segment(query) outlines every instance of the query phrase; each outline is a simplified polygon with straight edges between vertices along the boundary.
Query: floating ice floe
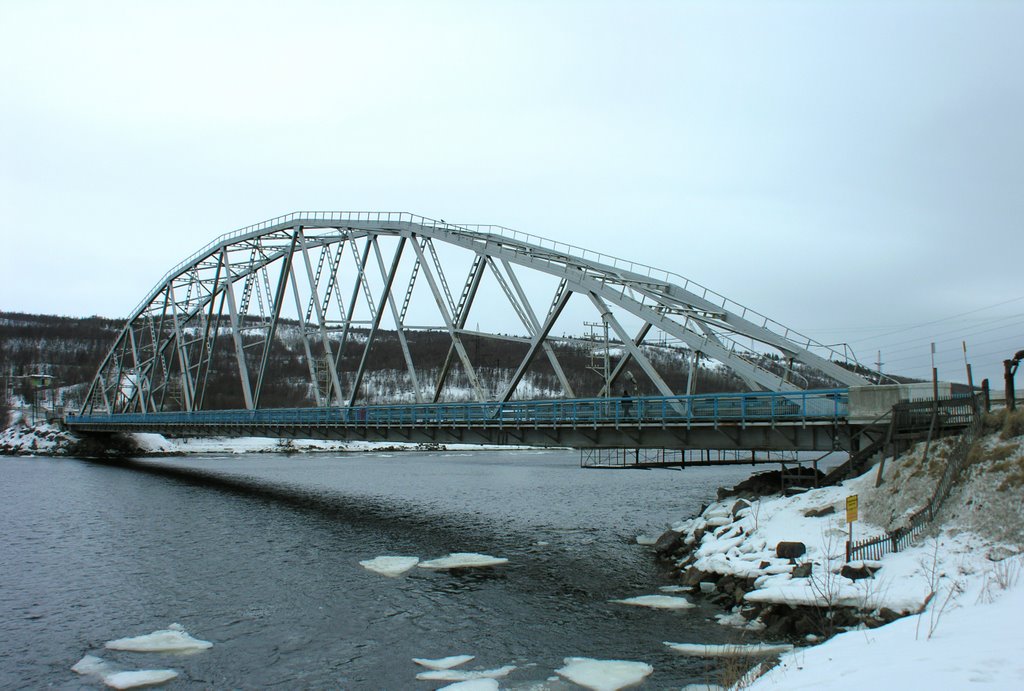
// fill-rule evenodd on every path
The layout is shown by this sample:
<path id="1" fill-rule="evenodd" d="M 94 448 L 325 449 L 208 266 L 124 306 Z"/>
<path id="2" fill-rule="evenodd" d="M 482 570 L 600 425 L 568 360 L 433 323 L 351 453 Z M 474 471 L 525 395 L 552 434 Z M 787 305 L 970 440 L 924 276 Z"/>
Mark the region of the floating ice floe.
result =
<path id="1" fill-rule="evenodd" d="M 638 545 L 645 546 L 652 546 L 656 544 L 658 538 L 653 536 L 643 535 L 637 535 L 635 540 Z"/>
<path id="2" fill-rule="evenodd" d="M 792 651 L 794 646 L 790 644 L 730 644 L 720 645 L 675 643 L 667 641 L 663 643 L 675 651 L 686 655 L 702 657 L 747 657 L 776 655 Z"/>
<path id="3" fill-rule="evenodd" d="M 570 657 L 564 659 L 564 666 L 556 670 L 558 674 L 581 686 L 597 691 L 614 691 L 637 684 L 654 671 L 652 666 L 642 662 L 618 660 L 601 660 L 586 658 Z"/>
<path id="4" fill-rule="evenodd" d="M 512 665 L 508 665 L 496 669 L 467 671 L 448 669 L 433 670 L 417 674 L 415 679 L 427 681 L 469 681 L 500 678 L 506 676 L 511 672 L 517 668 Z"/>
<path id="5" fill-rule="evenodd" d="M 679 610 L 692 608 L 696 606 L 686 598 L 666 595 L 645 595 L 630 598 L 610 600 L 614 603 L 661 609 L 675 609 Z"/>
<path id="6" fill-rule="evenodd" d="M 213 643 L 194 638 L 184 631 L 180 624 L 171 624 L 167 630 L 159 630 L 147 635 L 118 639 L 106 642 L 105 647 L 109 649 L 136 652 L 191 652 L 211 648 Z"/>
<path id="7" fill-rule="evenodd" d="M 488 677 L 487 679 L 480 679 L 457 682 L 446 686 L 440 687 L 439 691 L 443 690 L 456 691 L 498 691 L 499 685 L 497 681 Z"/>
<path id="8" fill-rule="evenodd" d="M 78 674 L 88 676 L 101 675 L 109 671 L 109 664 L 101 658 L 87 654 L 70 669 Z"/>
<path id="9" fill-rule="evenodd" d="M 658 591 L 669 593 L 692 592 L 694 588 L 692 586 L 670 585 L 658 587 Z"/>
<path id="10" fill-rule="evenodd" d="M 418 566 L 424 568 L 438 570 L 495 566 L 507 563 L 509 559 L 476 553 L 452 553 L 445 557 L 419 562 Z"/>
<path id="11" fill-rule="evenodd" d="M 476 656 L 470 655 L 457 655 L 436 659 L 413 658 L 413 662 L 417 664 L 432 670 L 446 670 L 463 664 L 473 659 Z"/>
<path id="12" fill-rule="evenodd" d="M 116 689 L 131 689 L 161 684 L 176 678 L 179 674 L 173 670 L 167 669 L 163 670 L 146 670 L 118 672 L 105 676 L 103 680 L 106 685 Z"/>
<path id="13" fill-rule="evenodd" d="M 716 614 L 715 617 L 719 624 L 754 631 L 760 631 L 766 628 L 765 624 L 757 619 L 749 620 L 737 611 L 728 613 Z"/>
<path id="14" fill-rule="evenodd" d="M 179 674 L 171 669 L 126 671 L 120 670 L 101 658 L 90 655 L 86 655 L 70 669 L 80 675 L 98 678 L 107 686 L 117 689 L 130 689 L 161 684 L 176 678 Z"/>
<path id="15" fill-rule="evenodd" d="M 369 560 L 360 561 L 359 564 L 368 570 L 387 576 L 398 576 L 414 567 L 419 561 L 419 557 L 395 556 L 382 556 Z"/>

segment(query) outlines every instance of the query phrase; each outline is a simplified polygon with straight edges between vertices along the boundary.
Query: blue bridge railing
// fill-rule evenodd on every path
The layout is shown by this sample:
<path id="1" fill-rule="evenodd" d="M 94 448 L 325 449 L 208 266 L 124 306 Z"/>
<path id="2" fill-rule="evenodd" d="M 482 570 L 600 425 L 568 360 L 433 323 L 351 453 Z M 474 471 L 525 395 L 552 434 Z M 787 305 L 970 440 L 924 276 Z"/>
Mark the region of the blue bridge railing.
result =
<path id="1" fill-rule="evenodd" d="M 842 422 L 848 417 L 848 388 L 806 391 L 735 393 L 664 397 L 607 398 L 470 403 L 403 404 L 342 407 L 105 414 L 94 414 L 66 417 L 69 426 L 122 425 L 126 427 L 254 427 L 277 426 L 321 427 L 516 427 L 647 426 L 767 423 L 780 422 Z"/>

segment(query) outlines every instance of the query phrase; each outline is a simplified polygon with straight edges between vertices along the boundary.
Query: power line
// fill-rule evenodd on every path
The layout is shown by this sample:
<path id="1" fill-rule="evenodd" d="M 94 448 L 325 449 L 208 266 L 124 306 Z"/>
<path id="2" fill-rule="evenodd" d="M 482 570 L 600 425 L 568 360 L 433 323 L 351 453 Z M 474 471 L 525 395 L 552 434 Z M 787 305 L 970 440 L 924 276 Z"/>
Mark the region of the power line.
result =
<path id="1" fill-rule="evenodd" d="M 875 339 L 920 328 L 927 326 L 944 322 L 961 317 L 973 314 L 1004 305 L 1024 300 L 1024 296 L 1021 296 L 975 309 L 942 318 L 905 327 L 871 337 Z M 860 341 L 853 342 L 863 342 L 871 339 L 860 339 Z"/>
<path id="2" fill-rule="evenodd" d="M 965 338 L 967 336 L 974 336 L 1013 327 L 1019 324 L 1024 324 L 1024 318 L 1020 320 L 1003 324 L 992 328 L 974 331 L 970 330 L 942 332 L 943 333 L 957 333 L 958 335 L 951 338 L 934 340 L 934 337 L 923 337 L 892 344 L 890 345 L 899 345 L 903 343 L 911 343 L 916 344 L 903 348 L 887 348 L 884 344 L 875 348 L 891 354 L 903 352 L 913 349 L 919 344 L 927 342 L 944 343 L 955 341 L 970 340 Z"/>
<path id="3" fill-rule="evenodd" d="M 974 359 L 983 358 L 1012 350 L 1004 346 L 981 351 L 971 351 L 970 355 L 970 359 Z M 888 364 L 911 361 L 923 360 L 927 358 L 928 354 L 924 353 L 919 356 L 910 356 L 888 360 Z M 941 362 L 946 363 L 962 360 L 962 351 L 958 348 L 952 348 L 939 351 L 945 358 L 945 354 L 955 352 L 956 354 L 951 361 L 948 359 Z M 1008 340 L 1011 336 L 1006 339 L 999 339 L 983 342 L 980 347 L 991 346 L 1002 341 Z M 891 367 L 889 372 L 892 373 Z"/>

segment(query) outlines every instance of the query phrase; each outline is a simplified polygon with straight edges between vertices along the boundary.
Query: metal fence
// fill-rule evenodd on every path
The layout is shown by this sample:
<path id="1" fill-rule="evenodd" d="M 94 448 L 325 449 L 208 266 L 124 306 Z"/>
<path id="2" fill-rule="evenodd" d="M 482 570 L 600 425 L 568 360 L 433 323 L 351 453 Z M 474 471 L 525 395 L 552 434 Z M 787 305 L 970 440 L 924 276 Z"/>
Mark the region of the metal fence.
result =
<path id="1" fill-rule="evenodd" d="M 934 519 L 957 479 L 968 463 L 970 450 L 981 432 L 982 418 L 979 399 L 973 395 L 941 401 L 921 401 L 899 404 L 894 408 L 894 415 L 905 415 L 903 422 L 915 423 L 926 407 L 930 425 L 933 417 L 946 415 L 946 424 L 966 425 L 950 452 L 943 473 L 929 501 L 920 509 L 911 515 L 906 524 L 880 536 L 847 543 L 847 561 L 858 559 L 879 559 L 886 554 L 900 551 L 913 544 Z"/>
<path id="2" fill-rule="evenodd" d="M 698 424 L 787 422 L 842 422 L 847 418 L 849 397 L 847 388 L 811 391 L 767 392 L 664 397 L 608 398 L 534 401 L 384 405 L 319 408 L 195 411 L 110 414 L 67 416 L 68 426 L 92 424 L 165 427 L 214 426 L 241 427 L 264 426 L 436 427 L 453 426 L 494 427 L 553 426 L 657 426 L 669 424 Z"/>

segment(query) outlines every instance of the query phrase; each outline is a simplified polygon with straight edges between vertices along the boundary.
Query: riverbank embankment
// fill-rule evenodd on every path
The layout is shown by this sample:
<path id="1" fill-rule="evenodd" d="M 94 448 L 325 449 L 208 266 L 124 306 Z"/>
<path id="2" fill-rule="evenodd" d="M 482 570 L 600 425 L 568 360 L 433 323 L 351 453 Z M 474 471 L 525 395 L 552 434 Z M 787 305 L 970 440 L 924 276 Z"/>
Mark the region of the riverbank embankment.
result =
<path id="1" fill-rule="evenodd" d="M 742 683 L 757 688 L 855 688 L 864 685 L 900 686 L 894 679 L 914 679 L 913 686 L 956 687 L 984 677 L 1005 688 L 1024 682 L 1024 668 L 1005 650 L 1007 638 L 1014 638 L 1020 609 L 1012 609 L 1024 596 L 1020 581 L 1024 560 L 1024 417 L 989 416 L 985 433 L 970 450 L 969 463 L 929 530 L 909 548 L 874 559 L 846 560 L 846 543 L 851 531 L 846 508 L 849 497 L 857 497 L 858 517 L 852 524 L 855 539 L 880 536 L 899 527 L 930 498 L 954 440 L 919 444 L 906 453 L 837 486 L 811 490 L 794 496 L 728 497 L 709 505 L 699 515 L 673 525 L 656 543 L 656 553 L 672 564 L 681 583 L 726 608 L 720 623 L 758 632 L 758 637 L 804 644 L 824 643 L 783 655 L 778 665 L 759 665 Z M 980 661 L 990 654 L 1007 666 L 979 669 Z M 901 662 L 872 662 L 881 649 Z M 843 675 L 834 670 L 835 659 L 848 659 Z M 892 677 L 879 679 L 876 669 L 890 670 Z M 811 666 L 807 659 L 823 661 Z"/>

